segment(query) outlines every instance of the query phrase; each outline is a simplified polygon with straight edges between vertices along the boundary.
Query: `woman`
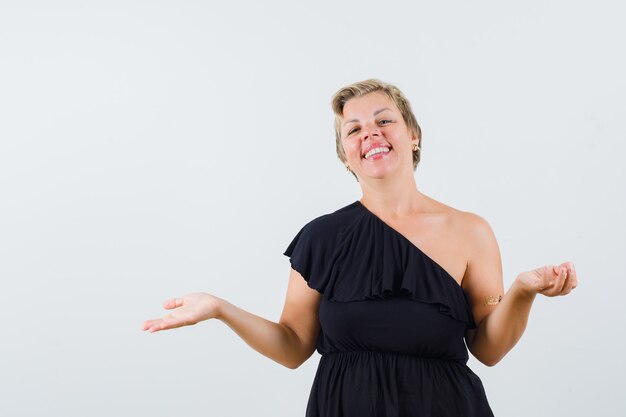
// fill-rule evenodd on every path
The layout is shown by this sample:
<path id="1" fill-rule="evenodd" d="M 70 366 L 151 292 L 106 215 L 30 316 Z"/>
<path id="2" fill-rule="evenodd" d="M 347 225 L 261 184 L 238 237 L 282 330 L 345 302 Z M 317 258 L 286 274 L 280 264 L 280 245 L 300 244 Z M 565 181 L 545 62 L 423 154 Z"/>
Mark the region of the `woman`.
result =
<path id="1" fill-rule="evenodd" d="M 153 332 L 192 324 L 215 317 L 223 321 L 254 349 L 289 368 L 297 368 L 317 350 L 322 354 L 307 408 L 306 416 L 347 417 L 390 416 L 493 416 L 479 378 L 466 366 L 468 350 L 481 362 L 492 367 L 517 343 L 525 328 L 533 300 L 538 293 L 548 296 L 565 295 L 577 286 L 576 272 L 572 263 L 544 267 L 520 273 L 504 297 L 500 254 L 494 234 L 486 221 L 474 214 L 454 209 L 419 192 L 413 173 L 420 159 L 421 130 L 404 95 L 394 86 L 370 79 L 339 90 L 333 98 L 337 155 L 359 182 L 363 198 L 332 213 L 317 218 L 305 225 L 287 248 L 292 267 L 284 308 L 278 323 L 265 320 L 212 295 L 198 293 L 166 301 L 164 307 L 174 310 L 163 318 L 145 321 L 143 329 Z"/>

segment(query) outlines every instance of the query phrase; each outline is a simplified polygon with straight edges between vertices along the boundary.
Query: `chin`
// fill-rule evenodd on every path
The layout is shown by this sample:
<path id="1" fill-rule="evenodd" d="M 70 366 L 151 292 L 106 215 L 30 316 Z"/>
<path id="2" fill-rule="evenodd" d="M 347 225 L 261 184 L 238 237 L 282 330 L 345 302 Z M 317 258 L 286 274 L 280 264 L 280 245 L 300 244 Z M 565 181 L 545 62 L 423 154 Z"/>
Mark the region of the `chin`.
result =
<path id="1" fill-rule="evenodd" d="M 390 175 L 393 175 L 396 170 L 394 167 L 386 166 L 380 166 L 375 169 L 371 169 L 369 166 L 370 169 L 363 169 L 362 171 L 362 175 L 369 177 L 376 178 L 384 178 Z"/>

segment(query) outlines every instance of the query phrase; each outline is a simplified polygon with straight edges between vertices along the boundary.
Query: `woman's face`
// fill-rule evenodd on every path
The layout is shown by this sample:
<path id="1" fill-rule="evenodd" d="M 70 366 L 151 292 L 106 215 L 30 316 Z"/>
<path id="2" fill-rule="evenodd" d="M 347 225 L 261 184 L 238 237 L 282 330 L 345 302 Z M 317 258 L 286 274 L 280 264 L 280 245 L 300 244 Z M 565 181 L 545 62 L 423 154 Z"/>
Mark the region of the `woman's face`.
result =
<path id="1" fill-rule="evenodd" d="M 344 106 L 341 122 L 341 136 L 347 164 L 360 180 L 365 177 L 378 178 L 384 178 L 394 173 L 406 170 L 413 174 L 413 160 L 412 151 L 414 144 L 419 144 L 416 136 L 410 132 L 400 112 L 392 100 L 384 92 L 374 92 L 348 100 Z"/>

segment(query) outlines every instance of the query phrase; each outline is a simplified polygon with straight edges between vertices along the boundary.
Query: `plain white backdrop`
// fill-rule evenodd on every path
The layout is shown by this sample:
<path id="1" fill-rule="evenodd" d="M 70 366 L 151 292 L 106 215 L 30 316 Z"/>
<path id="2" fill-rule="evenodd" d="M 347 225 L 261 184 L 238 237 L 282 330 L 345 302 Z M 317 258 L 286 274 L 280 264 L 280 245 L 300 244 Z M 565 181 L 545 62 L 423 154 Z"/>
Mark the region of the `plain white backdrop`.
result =
<path id="1" fill-rule="evenodd" d="M 505 287 L 523 270 L 570 260 L 577 266 L 581 285 L 567 298 L 537 298 L 524 338 L 502 362 L 490 369 L 471 359 L 469 365 L 481 377 L 496 416 L 618 416 L 626 414 L 623 390 L 625 332 L 624 296 L 626 104 L 623 8 L 622 2 L 536 1 L 513 3 L 493 1 L 410 2 L 216 2 L 182 1 L 0 2 L 0 416 L 302 416 L 319 357 L 317 353 L 298 370 L 288 370 L 253 351 L 218 321 L 150 335 L 139 330 L 143 320 L 160 316 L 162 300 L 193 291 L 208 291 L 269 319 L 279 319 L 290 267 L 282 252 L 305 222 L 353 202 L 361 196 L 359 186 L 335 156 L 330 97 L 341 86 L 373 76 L 398 85 L 410 99 L 423 131 L 422 160 L 415 175 L 419 190 L 447 204 L 482 215 L 491 225 L 501 246 Z"/>

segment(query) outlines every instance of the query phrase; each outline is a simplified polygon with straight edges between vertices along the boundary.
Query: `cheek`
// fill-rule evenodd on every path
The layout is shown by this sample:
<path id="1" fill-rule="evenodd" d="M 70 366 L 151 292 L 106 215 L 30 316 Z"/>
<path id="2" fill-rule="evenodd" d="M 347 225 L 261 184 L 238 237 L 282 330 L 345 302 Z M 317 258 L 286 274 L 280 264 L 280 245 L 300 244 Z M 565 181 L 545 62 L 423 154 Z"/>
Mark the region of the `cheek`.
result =
<path id="1" fill-rule="evenodd" d="M 360 151 L 358 143 L 357 143 L 353 141 L 344 141 L 343 144 L 344 154 L 345 152 L 346 157 L 351 157 L 355 153 L 359 153 Z"/>

